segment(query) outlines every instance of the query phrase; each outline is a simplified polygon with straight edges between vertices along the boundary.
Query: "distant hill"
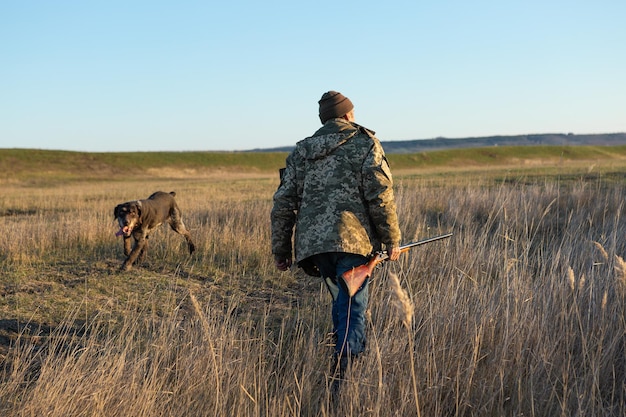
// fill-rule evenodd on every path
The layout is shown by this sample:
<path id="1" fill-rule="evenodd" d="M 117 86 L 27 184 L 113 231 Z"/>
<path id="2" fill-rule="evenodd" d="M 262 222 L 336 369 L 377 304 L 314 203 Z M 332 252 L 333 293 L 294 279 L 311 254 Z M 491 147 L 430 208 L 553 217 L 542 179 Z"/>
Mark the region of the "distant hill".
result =
<path id="1" fill-rule="evenodd" d="M 626 133 L 596 134 L 585 134 L 579 135 L 571 134 L 536 134 L 509 136 L 470 137 L 464 138 L 447 138 L 441 137 L 433 139 L 423 139 L 399 141 L 381 141 L 386 153 L 390 154 L 415 153 L 438 150 L 500 146 L 536 146 L 540 145 L 559 146 L 611 146 L 626 145 Z M 287 152 L 292 150 L 293 146 L 251 150 L 251 152 Z"/>
<path id="2" fill-rule="evenodd" d="M 279 169 L 285 166 L 286 152 L 206 152 L 202 151 L 184 152 L 103 152 L 99 153 L 32 149 L 0 149 L 0 184 L 58 185 L 70 181 L 84 181 L 101 180 L 114 181 L 134 179 L 149 180 L 193 178 L 209 178 L 214 181 L 229 178 L 276 178 Z M 626 163 L 626 145 L 623 140 L 614 146 L 607 146 L 608 142 L 594 141 L 595 145 L 585 145 L 580 141 L 581 146 L 564 146 L 564 142 L 554 145 L 505 146 L 514 142 L 474 142 L 467 140 L 465 148 L 451 146 L 447 149 L 423 146 L 427 141 L 417 141 L 422 150 L 410 152 L 407 144 L 414 141 L 387 142 L 385 146 L 393 151 L 387 153 L 390 164 L 397 170 L 432 170 L 445 172 L 459 168 L 481 167 L 481 169 L 506 167 L 528 169 L 566 164 L 570 168 L 577 166 L 598 167 L 604 164 L 621 173 L 620 178 L 624 178 L 623 174 Z M 451 141 L 455 144 L 463 140 L 438 139 L 432 141 Z"/>

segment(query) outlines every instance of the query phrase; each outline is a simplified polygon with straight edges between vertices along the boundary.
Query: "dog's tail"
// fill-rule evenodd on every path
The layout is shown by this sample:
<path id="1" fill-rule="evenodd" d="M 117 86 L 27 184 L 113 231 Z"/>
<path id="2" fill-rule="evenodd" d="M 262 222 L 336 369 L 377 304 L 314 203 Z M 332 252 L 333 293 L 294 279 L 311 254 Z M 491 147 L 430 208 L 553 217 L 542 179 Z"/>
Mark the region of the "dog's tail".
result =
<path id="1" fill-rule="evenodd" d="M 175 195 L 177 194 L 173 191 L 172 190 L 169 194 L 173 197 L 177 196 Z"/>

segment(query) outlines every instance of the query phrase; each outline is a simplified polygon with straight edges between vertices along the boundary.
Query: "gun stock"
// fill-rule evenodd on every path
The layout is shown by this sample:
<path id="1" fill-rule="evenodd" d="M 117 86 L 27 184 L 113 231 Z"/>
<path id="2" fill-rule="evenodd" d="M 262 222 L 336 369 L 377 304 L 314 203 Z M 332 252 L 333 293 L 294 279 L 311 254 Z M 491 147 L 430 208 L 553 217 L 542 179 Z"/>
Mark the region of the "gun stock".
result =
<path id="1" fill-rule="evenodd" d="M 353 268 L 342 274 L 339 281 L 341 282 L 351 298 L 356 293 L 363 284 L 367 278 L 371 276 L 376 266 L 388 259 L 389 257 L 386 251 L 379 251 L 374 254 L 367 263 Z M 450 237 L 454 234 L 453 233 L 449 233 L 425 239 L 400 246 L 400 252 L 403 253 L 416 246 L 417 246 Z"/>

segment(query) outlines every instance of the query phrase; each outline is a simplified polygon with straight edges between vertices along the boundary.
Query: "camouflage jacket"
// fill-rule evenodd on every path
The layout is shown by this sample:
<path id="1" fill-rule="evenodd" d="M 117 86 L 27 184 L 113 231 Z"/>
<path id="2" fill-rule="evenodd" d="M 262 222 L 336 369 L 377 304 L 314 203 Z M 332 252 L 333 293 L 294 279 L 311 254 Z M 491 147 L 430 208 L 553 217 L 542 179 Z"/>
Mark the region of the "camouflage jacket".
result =
<path id="1" fill-rule="evenodd" d="M 302 266 L 301 261 L 313 255 L 328 252 L 345 252 L 367 255 L 380 248 L 381 242 L 388 247 L 399 246 L 401 238 L 392 186 L 392 176 L 381 144 L 371 131 L 342 119 L 331 119 L 312 136 L 299 142 L 287 158 L 286 167 L 281 174 L 281 183 L 273 197 L 274 204 L 271 214 L 272 240 L 272 251 L 274 255 L 292 259 L 292 234 L 295 226 L 295 259 Z"/>

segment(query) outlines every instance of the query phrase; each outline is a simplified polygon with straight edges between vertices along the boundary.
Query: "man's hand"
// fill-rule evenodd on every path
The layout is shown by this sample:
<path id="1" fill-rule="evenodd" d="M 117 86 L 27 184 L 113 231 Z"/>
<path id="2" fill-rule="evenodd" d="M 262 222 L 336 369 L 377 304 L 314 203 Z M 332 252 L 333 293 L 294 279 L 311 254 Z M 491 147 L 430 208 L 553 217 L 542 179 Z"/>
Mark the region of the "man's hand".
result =
<path id="1" fill-rule="evenodd" d="M 399 259 L 401 252 L 399 247 L 393 247 L 389 249 L 388 248 L 388 252 L 389 260 L 393 261 L 397 261 Z"/>
<path id="2" fill-rule="evenodd" d="M 274 259 L 275 265 L 280 271 L 284 271 L 288 270 L 291 266 L 292 262 L 291 258 L 286 259 L 286 258 L 275 256 Z"/>

